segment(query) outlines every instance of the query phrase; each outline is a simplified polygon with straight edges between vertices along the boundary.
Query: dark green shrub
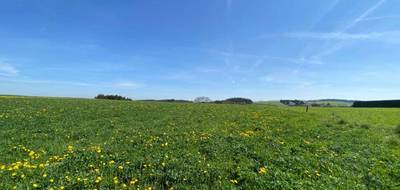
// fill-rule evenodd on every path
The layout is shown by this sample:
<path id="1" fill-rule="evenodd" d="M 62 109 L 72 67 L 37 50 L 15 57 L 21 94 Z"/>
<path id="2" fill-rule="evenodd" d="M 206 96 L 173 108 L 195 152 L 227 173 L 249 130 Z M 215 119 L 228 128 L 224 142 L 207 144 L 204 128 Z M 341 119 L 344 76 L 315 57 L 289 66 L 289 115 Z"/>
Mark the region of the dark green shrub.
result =
<path id="1" fill-rule="evenodd" d="M 400 136 L 400 124 L 396 126 L 394 130 L 395 134 L 396 134 Z"/>
<path id="2" fill-rule="evenodd" d="M 118 100 L 131 101 L 131 99 L 129 98 L 117 95 L 108 95 L 100 94 L 96 96 L 95 99 L 103 99 L 114 100 Z"/>
<path id="3" fill-rule="evenodd" d="M 242 98 L 236 97 L 235 98 L 231 98 L 224 100 L 224 103 L 233 104 L 251 104 L 254 102 L 251 100 L 246 98 Z"/>

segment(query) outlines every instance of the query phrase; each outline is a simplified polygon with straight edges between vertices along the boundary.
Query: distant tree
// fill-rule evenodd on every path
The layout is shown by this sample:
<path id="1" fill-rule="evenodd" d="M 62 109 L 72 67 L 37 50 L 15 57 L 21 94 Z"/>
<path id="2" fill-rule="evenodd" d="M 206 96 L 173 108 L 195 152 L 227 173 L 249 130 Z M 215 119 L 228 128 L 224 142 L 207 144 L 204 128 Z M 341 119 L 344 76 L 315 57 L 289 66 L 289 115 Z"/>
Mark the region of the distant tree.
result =
<path id="1" fill-rule="evenodd" d="M 304 101 L 300 100 L 280 100 L 281 103 L 286 105 L 293 106 L 301 106 L 306 104 Z"/>
<path id="2" fill-rule="evenodd" d="M 194 102 L 197 103 L 209 103 L 213 101 L 210 99 L 210 98 L 202 96 L 203 97 L 198 97 L 194 99 Z"/>
<path id="3" fill-rule="evenodd" d="M 109 95 L 99 94 L 94 98 L 97 99 L 103 99 L 114 100 L 118 100 L 131 101 L 131 99 L 129 98 L 118 95 Z"/>
<path id="4" fill-rule="evenodd" d="M 251 99 L 236 97 L 235 98 L 231 98 L 224 100 L 224 103 L 233 104 L 251 104 L 254 102 Z"/>

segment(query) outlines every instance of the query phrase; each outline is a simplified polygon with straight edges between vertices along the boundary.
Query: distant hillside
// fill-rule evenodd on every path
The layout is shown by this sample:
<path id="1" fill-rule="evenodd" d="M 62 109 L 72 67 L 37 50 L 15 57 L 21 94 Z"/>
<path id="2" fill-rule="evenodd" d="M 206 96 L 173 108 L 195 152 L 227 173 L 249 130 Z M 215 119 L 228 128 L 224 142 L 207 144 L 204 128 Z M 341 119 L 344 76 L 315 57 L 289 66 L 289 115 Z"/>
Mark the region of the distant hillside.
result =
<path id="1" fill-rule="evenodd" d="M 309 104 L 314 104 L 324 106 L 344 107 L 351 107 L 355 100 L 337 99 L 320 99 L 318 100 L 310 100 L 306 101 L 308 105 Z"/>
<path id="2" fill-rule="evenodd" d="M 290 100 L 272 101 L 259 101 L 255 103 L 260 104 L 264 104 L 282 106 L 300 106 L 311 105 L 317 107 L 351 107 L 353 103 L 356 100 L 336 99 L 317 99 L 319 100 Z M 290 104 L 291 101 L 294 103 L 292 104 Z"/>

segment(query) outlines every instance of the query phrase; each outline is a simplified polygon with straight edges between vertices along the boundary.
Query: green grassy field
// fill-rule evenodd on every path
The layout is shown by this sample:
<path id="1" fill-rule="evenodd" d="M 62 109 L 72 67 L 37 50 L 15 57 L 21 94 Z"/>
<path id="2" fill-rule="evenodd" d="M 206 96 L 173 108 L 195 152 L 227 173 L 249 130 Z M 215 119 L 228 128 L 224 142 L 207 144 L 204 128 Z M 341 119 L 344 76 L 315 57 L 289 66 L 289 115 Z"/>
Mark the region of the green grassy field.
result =
<path id="1" fill-rule="evenodd" d="M 304 108 L 267 105 L 245 105 L 182 104 L 145 102 L 131 102 L 96 100 L 49 98 L 33 98 L 8 96 L 0 98 L 0 189 L 184 189 L 379 189 L 400 189 L 400 134 L 395 133 L 395 129 L 400 123 L 400 109 L 313 108 L 306 114 Z"/>

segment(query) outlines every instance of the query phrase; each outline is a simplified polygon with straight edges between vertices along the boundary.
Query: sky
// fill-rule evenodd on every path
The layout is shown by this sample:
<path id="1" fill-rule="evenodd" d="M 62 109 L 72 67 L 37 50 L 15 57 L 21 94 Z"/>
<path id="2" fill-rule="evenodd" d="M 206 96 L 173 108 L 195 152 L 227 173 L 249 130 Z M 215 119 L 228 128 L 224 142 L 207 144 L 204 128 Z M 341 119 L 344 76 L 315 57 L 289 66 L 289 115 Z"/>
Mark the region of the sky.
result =
<path id="1" fill-rule="evenodd" d="M 193 99 L 198 96 L 207 96 L 214 100 L 232 97 L 245 97 L 256 100 L 303 99 L 338 98 L 363 100 L 400 98 L 400 0 L 278 0 L 120 0 L 116 1 L 102 0 L 0 0 L 0 94 L 75 97 L 94 97 L 97 93 L 118 94 L 136 99 Z"/>

